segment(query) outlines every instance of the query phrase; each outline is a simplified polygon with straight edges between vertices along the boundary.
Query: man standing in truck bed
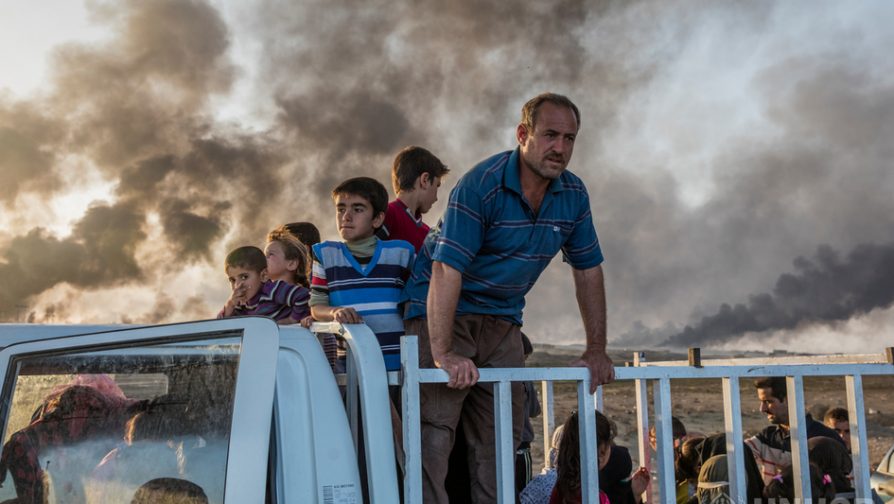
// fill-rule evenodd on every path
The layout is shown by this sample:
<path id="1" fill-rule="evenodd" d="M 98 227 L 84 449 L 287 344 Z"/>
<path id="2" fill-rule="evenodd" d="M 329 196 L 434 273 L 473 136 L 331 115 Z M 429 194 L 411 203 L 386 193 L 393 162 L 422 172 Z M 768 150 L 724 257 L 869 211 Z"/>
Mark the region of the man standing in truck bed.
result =
<path id="1" fill-rule="evenodd" d="M 449 373 L 449 383 L 423 386 L 421 392 L 423 487 L 424 502 L 448 503 L 444 482 L 457 424 L 461 421 L 466 434 L 473 501 L 479 503 L 496 501 L 496 478 L 492 384 L 477 384 L 479 367 L 524 367 L 524 360 L 520 330 L 525 296 L 559 250 L 572 267 L 575 290 L 586 334 L 586 349 L 577 364 L 590 368 L 592 389 L 613 379 L 613 365 L 606 353 L 606 314 L 601 251 L 591 216 L 588 194 L 581 180 L 566 170 L 580 125 L 579 109 L 565 96 L 545 92 L 527 102 L 522 109 L 522 120 L 515 130 L 519 148 L 487 158 L 460 179 L 451 193 L 443 220 L 426 239 L 406 289 L 406 334 L 418 334 L 421 366 L 442 368 Z M 518 444 L 523 421 L 523 394 L 520 382 L 513 385 L 514 446 Z"/>

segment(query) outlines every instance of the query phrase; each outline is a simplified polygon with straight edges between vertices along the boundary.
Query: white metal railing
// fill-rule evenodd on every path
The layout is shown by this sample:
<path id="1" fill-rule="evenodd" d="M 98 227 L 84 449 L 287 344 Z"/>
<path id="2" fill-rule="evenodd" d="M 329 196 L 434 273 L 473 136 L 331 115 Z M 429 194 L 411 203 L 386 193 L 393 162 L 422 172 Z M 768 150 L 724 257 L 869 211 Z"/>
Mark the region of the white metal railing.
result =
<path id="1" fill-rule="evenodd" d="M 727 460 L 734 461 L 729 467 L 730 494 L 734 502 L 747 503 L 744 463 L 744 456 L 751 456 L 743 444 L 739 379 L 778 376 L 786 377 L 790 424 L 792 435 L 793 472 L 796 476 L 796 497 L 807 503 L 811 497 L 809 472 L 800 468 L 808 467 L 803 378 L 809 376 L 844 376 L 851 437 L 856 502 L 872 502 L 869 478 L 869 467 L 862 376 L 894 375 L 894 350 L 888 348 L 884 354 L 769 357 L 764 359 L 725 359 L 701 360 L 690 348 L 690 359 L 686 361 L 647 362 L 641 352 L 634 353 L 633 367 L 615 368 L 616 380 L 633 380 L 635 384 L 639 458 L 641 465 L 651 467 L 651 456 L 648 444 L 649 419 L 647 394 L 649 385 L 653 387 L 657 442 L 657 469 L 660 495 L 654 500 L 649 488 L 648 502 L 671 502 L 661 497 L 675 495 L 670 384 L 671 379 L 721 379 L 724 408 L 724 431 L 726 435 Z M 552 387 L 545 381 L 542 388 L 544 404 L 552 404 Z M 551 409 L 544 408 L 544 426 L 554 424 Z M 548 434 L 544 431 L 544 449 L 548 450 Z"/>
<path id="2" fill-rule="evenodd" d="M 894 352 L 889 348 L 886 354 L 749 359 L 699 360 L 679 361 L 647 362 L 642 353 L 635 353 L 633 367 L 615 367 L 615 381 L 631 380 L 635 385 L 639 463 L 650 468 L 648 387 L 652 385 L 657 445 L 658 496 L 647 495 L 648 502 L 672 502 L 675 494 L 674 458 L 671 407 L 671 381 L 675 379 L 721 379 L 726 442 L 731 501 L 743 504 L 747 503 L 744 461 L 747 454 L 743 438 L 739 383 L 741 379 L 774 376 L 786 377 L 796 498 L 810 503 L 811 493 L 808 466 L 803 380 L 809 376 L 841 376 L 845 377 L 857 502 L 871 502 L 865 411 L 863 400 L 863 376 L 894 375 Z M 353 431 L 364 428 L 371 502 L 397 502 L 390 497 L 396 490 L 396 468 L 391 457 L 377 457 L 372 461 L 374 455 L 394 452 L 391 436 L 373 435 L 367 429 L 368 422 L 385 422 L 386 413 L 380 412 L 374 403 L 388 405 L 387 385 L 401 385 L 403 443 L 404 447 L 404 503 L 422 503 L 421 439 L 419 389 L 421 385 L 448 382 L 448 374 L 440 369 L 420 369 L 417 336 L 404 336 L 401 341 L 402 371 L 386 373 L 380 356 L 379 348 L 374 336 L 365 325 L 328 324 L 314 324 L 313 331 L 340 334 L 348 343 L 347 408 Z M 479 383 L 494 383 L 495 434 L 497 453 L 498 503 L 514 502 L 515 496 L 511 403 L 511 382 L 542 381 L 544 453 L 548 457 L 548 443 L 555 425 L 553 407 L 553 383 L 557 381 L 576 381 L 580 421 L 582 485 L 583 503 L 598 503 L 598 478 L 594 411 L 602 408 L 602 386 L 589 395 L 590 376 L 586 368 L 564 368 L 479 368 Z M 364 408 L 362 427 L 356 421 L 358 404 Z"/>
<path id="3" fill-rule="evenodd" d="M 596 450 L 595 404 L 593 395 L 589 394 L 590 382 L 589 372 L 584 368 L 480 368 L 479 373 L 479 383 L 494 383 L 494 403 L 497 455 L 497 495 L 499 503 L 515 502 L 514 463 L 515 446 L 513 446 L 511 403 L 511 383 L 527 381 L 577 381 L 579 421 L 582 460 L 581 465 L 583 502 L 590 504 L 598 503 L 598 476 Z M 422 454 L 419 399 L 419 387 L 424 384 L 447 383 L 448 374 L 440 369 L 419 369 L 417 336 L 404 336 L 401 340 L 403 429 L 406 456 L 404 482 L 404 497 L 407 504 L 422 503 L 422 477 L 421 458 Z"/>
<path id="4" fill-rule="evenodd" d="M 645 362 L 640 353 L 639 369 L 674 369 L 673 378 L 721 378 L 723 386 L 724 416 L 728 459 L 735 462 L 729 466 L 730 493 L 736 502 L 745 503 L 745 481 L 739 379 L 772 376 L 786 377 L 793 469 L 795 477 L 795 496 L 805 502 L 810 502 L 811 492 L 805 421 L 806 416 L 803 386 L 804 376 L 844 376 L 845 383 L 854 472 L 854 484 L 857 502 L 872 502 L 869 475 L 870 471 L 863 392 L 863 376 L 882 375 L 894 375 L 894 351 L 889 347 L 884 353 L 859 355 L 832 355 L 771 357 L 763 359 L 724 359 L 700 360 L 698 349 L 690 349 L 688 361 Z M 665 430 L 666 450 L 672 438 L 670 427 Z"/>

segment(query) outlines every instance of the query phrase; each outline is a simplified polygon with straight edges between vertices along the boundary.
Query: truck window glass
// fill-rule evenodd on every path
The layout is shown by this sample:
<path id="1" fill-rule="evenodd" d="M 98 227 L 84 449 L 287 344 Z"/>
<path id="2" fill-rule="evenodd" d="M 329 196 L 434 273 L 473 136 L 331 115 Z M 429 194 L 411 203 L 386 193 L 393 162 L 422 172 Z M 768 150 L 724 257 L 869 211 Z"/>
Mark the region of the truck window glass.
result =
<path id="1" fill-rule="evenodd" d="M 21 356 L 12 360 L 4 392 L 3 446 L 0 458 L 0 502 L 49 503 L 157 502 L 170 495 L 194 496 L 196 502 L 223 503 L 227 452 L 241 342 L 240 335 L 220 338 L 56 353 Z"/>

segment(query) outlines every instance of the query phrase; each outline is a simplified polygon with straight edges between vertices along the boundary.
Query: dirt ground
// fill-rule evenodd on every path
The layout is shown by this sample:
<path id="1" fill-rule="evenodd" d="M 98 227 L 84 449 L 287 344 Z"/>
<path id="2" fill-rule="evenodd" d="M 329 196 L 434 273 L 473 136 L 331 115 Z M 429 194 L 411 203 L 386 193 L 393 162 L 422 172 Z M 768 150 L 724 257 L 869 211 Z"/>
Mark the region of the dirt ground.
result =
<path id="1" fill-rule="evenodd" d="M 723 431 L 723 403 L 720 379 L 712 380 L 673 380 L 671 386 L 673 415 L 679 418 L 689 430 L 710 434 Z M 874 468 L 894 442 L 894 377 L 863 377 L 870 464 Z M 633 382 L 615 382 L 603 388 L 604 411 L 618 426 L 617 444 L 627 446 L 635 459 L 638 452 L 635 407 L 635 392 Z M 814 378 L 804 379 L 805 407 L 819 421 L 828 408 L 847 405 L 844 377 Z M 750 380 L 742 380 L 740 384 L 743 428 L 745 438 L 768 426 L 765 414 L 760 413 L 755 390 Z M 526 364 L 531 367 L 566 365 L 580 352 L 568 348 L 538 345 Z M 554 411 L 556 425 L 560 425 L 577 405 L 576 386 L 570 383 L 555 383 L 554 388 Z M 532 455 L 536 474 L 543 465 L 542 417 L 531 419 L 537 438 L 532 446 Z M 631 359 L 631 352 L 609 352 L 617 366 Z M 680 355 L 674 359 L 685 358 Z"/>

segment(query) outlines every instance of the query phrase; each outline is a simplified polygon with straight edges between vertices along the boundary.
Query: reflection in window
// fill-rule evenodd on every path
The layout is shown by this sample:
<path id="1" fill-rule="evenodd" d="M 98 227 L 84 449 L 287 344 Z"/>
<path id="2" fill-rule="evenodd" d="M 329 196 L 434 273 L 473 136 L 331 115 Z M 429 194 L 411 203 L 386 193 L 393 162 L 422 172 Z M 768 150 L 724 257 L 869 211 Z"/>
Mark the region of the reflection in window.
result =
<path id="1" fill-rule="evenodd" d="M 239 336 L 207 340 L 123 348 L 110 348 L 76 353 L 30 356 L 14 359 L 15 381 L 6 417 L 0 466 L 0 502 L 17 498 L 17 503 L 84 503 L 129 502 L 138 494 L 162 495 L 196 487 L 211 503 L 223 501 L 227 450 L 240 348 Z"/>

